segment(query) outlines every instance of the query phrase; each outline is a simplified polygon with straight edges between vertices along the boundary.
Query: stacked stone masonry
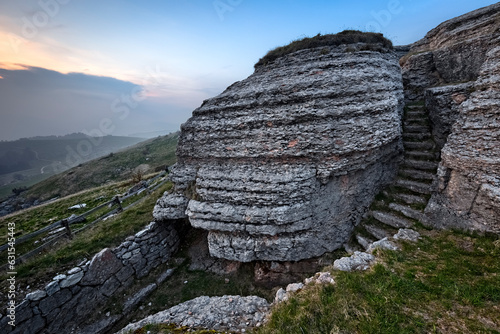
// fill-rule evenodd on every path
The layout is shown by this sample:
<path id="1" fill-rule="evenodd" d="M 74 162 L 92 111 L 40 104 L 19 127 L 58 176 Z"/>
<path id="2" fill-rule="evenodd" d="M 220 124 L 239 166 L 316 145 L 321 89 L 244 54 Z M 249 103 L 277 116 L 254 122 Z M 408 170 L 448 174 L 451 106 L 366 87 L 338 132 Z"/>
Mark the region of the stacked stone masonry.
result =
<path id="1" fill-rule="evenodd" d="M 58 275 L 43 289 L 28 294 L 25 298 L 16 308 L 16 327 L 8 325 L 9 317 L 3 316 L 0 327 L 3 333 L 49 334 L 79 332 L 87 323 L 89 317 L 112 296 L 124 291 L 135 280 L 146 276 L 152 269 L 169 260 L 171 255 L 179 247 L 179 238 L 173 226 L 167 224 L 152 222 L 145 229 L 130 237 L 119 246 L 113 249 L 106 248 L 94 256 L 91 260 L 72 269 L 65 274 Z"/>

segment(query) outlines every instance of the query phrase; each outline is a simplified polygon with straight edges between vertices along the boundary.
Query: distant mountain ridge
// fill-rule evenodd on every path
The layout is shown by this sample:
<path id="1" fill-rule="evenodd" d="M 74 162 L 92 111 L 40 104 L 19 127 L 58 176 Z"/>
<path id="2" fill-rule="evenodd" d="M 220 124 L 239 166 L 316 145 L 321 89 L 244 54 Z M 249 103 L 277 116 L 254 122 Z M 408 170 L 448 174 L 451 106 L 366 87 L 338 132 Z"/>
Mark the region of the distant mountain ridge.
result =
<path id="1" fill-rule="evenodd" d="M 99 157 L 135 144 L 144 140 L 143 138 L 114 136 L 96 137 L 91 137 L 81 133 L 75 133 L 70 135 L 60 136 L 41 136 L 30 138 L 24 138 L 14 141 L 4 142 L 0 142 L 0 175 L 36 168 L 41 168 L 50 162 L 54 163 L 54 169 L 57 165 L 58 172 L 64 170 L 79 164 Z"/>
<path id="2" fill-rule="evenodd" d="M 63 135 L 56 135 L 42 136 L 26 137 L 15 140 L 13 142 L 31 140 L 50 140 L 71 139 L 84 139 L 92 137 L 83 133 L 79 132 L 78 133 L 74 133 Z M 10 142 L 12 141 L 1 141 L 4 142 Z"/>
<path id="3" fill-rule="evenodd" d="M 91 160 L 105 156 L 146 140 L 143 138 L 115 136 L 91 137 L 81 133 L 74 133 L 63 136 L 41 136 L 29 138 L 24 138 L 14 141 L 6 141 L 0 142 L 0 192 L 2 197 L 8 195 L 12 189 L 31 185 L 47 178 L 52 175 L 62 172 Z"/>

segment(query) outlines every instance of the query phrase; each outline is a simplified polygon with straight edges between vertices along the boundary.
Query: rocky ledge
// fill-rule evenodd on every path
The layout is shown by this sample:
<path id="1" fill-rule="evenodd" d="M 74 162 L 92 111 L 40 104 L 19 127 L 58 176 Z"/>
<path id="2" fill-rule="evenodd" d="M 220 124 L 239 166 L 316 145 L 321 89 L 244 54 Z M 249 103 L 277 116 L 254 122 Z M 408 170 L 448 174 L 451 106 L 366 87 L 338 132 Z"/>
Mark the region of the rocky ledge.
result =
<path id="1" fill-rule="evenodd" d="M 409 54 L 401 59 L 406 98 L 411 101 L 423 100 L 424 89 L 445 84 L 473 81 L 477 79 L 482 65 L 486 59 L 486 54 L 494 44 L 494 40 L 500 35 L 500 27 L 498 23 L 500 16 L 500 2 L 490 6 L 482 8 L 444 22 L 427 33 L 423 39 L 413 44 Z"/>
<path id="2" fill-rule="evenodd" d="M 401 150 L 401 118 L 403 103 L 402 78 L 396 54 L 382 44 L 355 43 L 300 50 L 280 57 L 256 69 L 253 75 L 230 86 L 220 95 L 205 101 L 182 127 L 177 153 L 178 161 L 171 174 L 175 189 L 158 201 L 154 214 L 157 220 L 187 217 L 193 227 L 208 230 L 209 249 L 212 256 L 243 262 L 258 260 L 277 261 L 295 261 L 319 256 L 342 246 L 381 187 L 391 182 L 396 172 Z"/>
<path id="3" fill-rule="evenodd" d="M 192 328 L 205 328 L 213 330 L 229 330 L 233 332 L 244 332 L 249 328 L 260 326 L 264 321 L 270 309 L 270 305 L 265 299 L 254 296 L 245 297 L 239 296 L 231 296 L 213 297 L 201 296 L 150 316 L 140 321 L 130 324 L 116 334 L 125 334 L 130 333 L 149 324 L 156 324 L 160 323 L 169 324 L 175 324 L 179 326 L 186 326 Z"/>

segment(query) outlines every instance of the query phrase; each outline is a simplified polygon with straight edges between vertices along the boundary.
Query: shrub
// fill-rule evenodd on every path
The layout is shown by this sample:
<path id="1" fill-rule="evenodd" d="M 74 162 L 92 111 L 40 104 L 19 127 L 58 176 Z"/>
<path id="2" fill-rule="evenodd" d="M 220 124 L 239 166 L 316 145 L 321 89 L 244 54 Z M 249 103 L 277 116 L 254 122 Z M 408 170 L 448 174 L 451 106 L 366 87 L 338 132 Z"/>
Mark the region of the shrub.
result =
<path id="1" fill-rule="evenodd" d="M 287 45 L 276 48 L 270 51 L 255 64 L 255 68 L 265 65 L 280 57 L 300 50 L 320 47 L 333 46 L 338 46 L 344 44 L 364 43 L 372 45 L 379 45 L 382 47 L 392 49 L 392 42 L 386 38 L 381 33 L 363 32 L 355 30 L 346 30 L 339 33 L 323 35 L 319 34 L 314 37 L 308 37 L 294 41 Z"/>

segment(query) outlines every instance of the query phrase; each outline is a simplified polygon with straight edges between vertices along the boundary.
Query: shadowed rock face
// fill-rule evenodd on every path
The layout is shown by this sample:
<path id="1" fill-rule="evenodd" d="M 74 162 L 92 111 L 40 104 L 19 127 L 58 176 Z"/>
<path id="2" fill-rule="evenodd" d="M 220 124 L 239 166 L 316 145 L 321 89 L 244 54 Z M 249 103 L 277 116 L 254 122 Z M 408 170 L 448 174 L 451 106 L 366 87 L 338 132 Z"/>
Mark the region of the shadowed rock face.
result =
<path id="1" fill-rule="evenodd" d="M 454 83 L 477 80 L 480 69 L 486 58 L 486 54 L 492 47 L 492 41 L 500 35 L 500 2 L 493 5 L 476 10 L 445 22 L 428 32 L 424 38 L 413 45 L 408 55 L 402 59 L 403 77 L 405 88 L 405 96 L 407 100 L 413 101 L 422 100 L 425 88 L 451 83 Z"/>
<path id="2" fill-rule="evenodd" d="M 282 57 L 265 66 L 259 67 L 253 75 L 228 87 L 222 94 L 205 102 L 183 126 L 177 152 L 178 162 L 171 174 L 176 189 L 158 201 L 154 214 L 160 220 L 187 215 L 192 226 L 209 231 L 208 239 L 211 256 L 244 262 L 257 260 L 294 261 L 315 257 L 342 246 L 381 186 L 391 182 L 396 172 L 401 149 L 402 79 L 396 56 L 392 51 L 359 51 L 367 46 L 357 45 L 302 50 Z"/>
<path id="3" fill-rule="evenodd" d="M 442 160 L 439 170 L 438 193 L 434 194 L 426 210 L 432 224 L 439 227 L 452 227 L 500 233 L 500 78 L 500 47 L 496 47 L 487 53 L 486 60 L 481 69 L 480 75 L 468 100 L 462 103 L 460 107 L 460 113 L 446 144 L 442 151 Z"/>

